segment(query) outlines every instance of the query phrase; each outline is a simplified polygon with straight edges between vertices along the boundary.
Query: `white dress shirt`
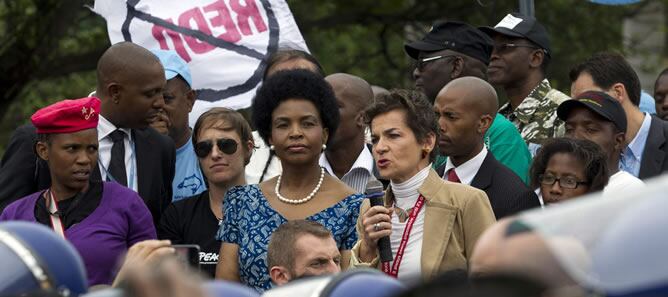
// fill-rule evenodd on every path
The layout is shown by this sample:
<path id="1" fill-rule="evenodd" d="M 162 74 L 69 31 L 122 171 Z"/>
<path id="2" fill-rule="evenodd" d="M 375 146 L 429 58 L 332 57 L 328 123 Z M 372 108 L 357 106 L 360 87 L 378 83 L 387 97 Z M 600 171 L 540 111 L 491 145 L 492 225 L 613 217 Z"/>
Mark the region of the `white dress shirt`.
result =
<path id="1" fill-rule="evenodd" d="M 98 154 L 98 163 L 100 166 L 101 180 L 106 182 L 111 155 L 111 150 L 113 145 L 113 141 L 109 135 L 117 129 L 116 126 L 100 115 L 97 128 L 99 145 Z M 124 142 L 125 151 L 124 155 L 125 159 L 125 163 L 126 175 L 128 183 L 127 187 L 137 192 L 138 190 L 137 176 L 136 153 L 134 149 L 134 145 L 132 139 L 132 134 L 130 129 L 121 128 L 121 131 L 125 133 Z"/>
<path id="2" fill-rule="evenodd" d="M 373 174 L 374 159 L 371 153 L 365 144 L 364 147 L 353 164 L 350 170 L 346 173 L 343 176 L 340 180 L 357 192 L 362 193 L 364 192 L 368 181 L 375 178 Z M 338 178 L 334 173 L 328 160 L 325 153 L 322 153 L 319 160 L 319 165 L 325 169 L 330 175 L 338 179 Z"/>
<path id="3" fill-rule="evenodd" d="M 473 179 L 479 170 L 486 157 L 488 152 L 486 148 L 483 146 L 482 150 L 473 158 L 456 167 L 454 165 L 451 161 L 451 158 L 448 158 L 444 172 L 443 179 L 447 180 L 447 174 L 450 169 L 454 168 L 455 172 L 459 178 L 462 184 L 470 185 Z"/>

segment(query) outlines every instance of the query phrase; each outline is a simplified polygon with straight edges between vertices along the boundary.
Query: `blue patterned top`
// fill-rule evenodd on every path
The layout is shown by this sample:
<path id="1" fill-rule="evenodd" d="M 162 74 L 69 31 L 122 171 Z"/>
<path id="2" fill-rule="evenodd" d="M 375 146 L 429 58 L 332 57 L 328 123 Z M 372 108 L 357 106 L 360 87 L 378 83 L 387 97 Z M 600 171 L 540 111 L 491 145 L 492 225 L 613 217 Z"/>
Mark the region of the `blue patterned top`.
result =
<path id="1" fill-rule="evenodd" d="M 239 274 L 241 282 L 261 292 L 270 289 L 272 285 L 266 262 L 267 250 L 271 234 L 282 224 L 288 221 L 282 215 L 273 209 L 260 189 L 258 185 L 250 185 L 233 187 L 227 192 L 223 202 L 224 210 L 224 221 L 217 233 L 216 238 L 226 243 L 232 243 L 239 246 Z M 334 238 L 340 250 L 350 250 L 357 240 L 357 234 L 355 229 L 363 194 L 353 194 L 324 210 L 306 218 L 308 220 L 319 222 L 332 232 Z"/>

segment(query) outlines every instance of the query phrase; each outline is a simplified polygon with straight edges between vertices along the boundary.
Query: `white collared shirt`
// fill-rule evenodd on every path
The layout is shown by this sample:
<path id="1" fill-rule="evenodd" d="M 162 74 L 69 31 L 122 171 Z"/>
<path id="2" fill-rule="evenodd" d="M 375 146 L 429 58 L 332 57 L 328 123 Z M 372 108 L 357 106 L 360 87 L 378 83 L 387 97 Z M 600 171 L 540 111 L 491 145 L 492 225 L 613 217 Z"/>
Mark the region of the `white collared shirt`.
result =
<path id="1" fill-rule="evenodd" d="M 373 174 L 374 158 L 366 145 L 364 145 L 363 149 L 360 153 L 350 169 L 340 180 L 357 192 L 362 193 L 364 192 L 368 181 L 375 178 Z M 334 173 L 328 160 L 325 153 L 322 153 L 319 160 L 319 164 L 333 177 L 338 178 Z"/>
<path id="2" fill-rule="evenodd" d="M 110 134 L 117 129 L 116 126 L 100 115 L 97 128 L 99 145 L 98 154 L 98 162 L 100 166 L 101 180 L 106 182 L 111 155 L 111 151 L 113 144 Z M 119 129 L 127 135 L 124 139 L 125 152 L 124 156 L 125 160 L 126 175 L 128 182 L 128 188 L 130 188 L 136 192 L 138 191 L 136 157 L 132 143 L 132 134 L 130 129 L 123 128 Z"/>
<path id="3" fill-rule="evenodd" d="M 459 178 L 462 184 L 470 185 L 473 179 L 479 170 L 488 152 L 486 148 L 483 146 L 482 150 L 473 158 L 456 167 L 455 167 L 451 161 L 451 158 L 448 158 L 444 172 L 443 179 L 447 180 L 447 173 L 450 169 L 454 168 L 455 172 Z"/>

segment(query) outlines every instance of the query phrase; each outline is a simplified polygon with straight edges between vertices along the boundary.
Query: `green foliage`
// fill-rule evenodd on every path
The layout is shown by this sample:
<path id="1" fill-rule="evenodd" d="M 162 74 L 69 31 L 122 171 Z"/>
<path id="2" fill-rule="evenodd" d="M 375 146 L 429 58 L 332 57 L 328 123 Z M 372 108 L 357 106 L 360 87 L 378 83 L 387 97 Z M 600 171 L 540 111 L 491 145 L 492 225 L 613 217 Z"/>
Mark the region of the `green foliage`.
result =
<path id="1" fill-rule="evenodd" d="M 104 20 L 83 6 L 94 1 L 56 0 L 0 0 L 0 110 L 0 154 L 14 128 L 28 121 L 31 114 L 40 107 L 59 99 L 84 97 L 93 89 L 95 84 L 94 69 L 96 60 L 109 43 Z M 370 82 L 387 88 L 412 86 L 411 73 L 411 61 L 404 53 L 403 46 L 406 41 L 420 38 L 435 20 L 458 20 L 468 22 L 476 26 L 494 25 L 507 13 L 517 9 L 518 0 L 433 0 L 429 1 L 403 0 L 370 1 L 366 0 L 287 0 L 292 10 L 310 49 L 322 63 L 328 73 L 347 72 L 361 76 Z M 537 17 L 550 31 L 554 55 L 548 75 L 558 89 L 567 91 L 569 84 L 567 73 L 572 66 L 598 50 L 622 50 L 622 18 L 632 14 L 641 4 L 621 7 L 596 5 L 583 0 L 535 0 Z"/>
<path id="2" fill-rule="evenodd" d="M 61 99 L 84 97 L 94 89 L 95 83 L 94 69 L 98 58 L 109 44 L 104 21 L 84 6 L 89 1 L 31 0 L 0 0 L 0 54 L 2 58 L 0 65 L 0 153 L 3 151 L 11 133 L 16 127 L 29 121 L 30 115 L 39 108 Z"/>
<path id="3" fill-rule="evenodd" d="M 321 61 L 327 72 L 347 72 L 361 76 L 370 82 L 387 88 L 411 86 L 411 60 L 404 54 L 403 43 L 422 37 L 435 20 L 459 20 L 478 26 L 493 26 L 509 12 L 517 10 L 517 0 L 495 1 L 414 1 L 410 0 L 372 1 L 318 1 L 290 0 L 289 3 L 311 50 Z M 568 71 L 572 66 L 595 52 L 605 50 L 622 50 L 622 18 L 638 6 L 605 6 L 593 4 L 582 0 L 553 0 L 549 1 L 536 1 L 536 17 L 544 24 L 550 33 L 554 55 L 548 75 L 557 87 L 564 90 L 569 88 Z"/>

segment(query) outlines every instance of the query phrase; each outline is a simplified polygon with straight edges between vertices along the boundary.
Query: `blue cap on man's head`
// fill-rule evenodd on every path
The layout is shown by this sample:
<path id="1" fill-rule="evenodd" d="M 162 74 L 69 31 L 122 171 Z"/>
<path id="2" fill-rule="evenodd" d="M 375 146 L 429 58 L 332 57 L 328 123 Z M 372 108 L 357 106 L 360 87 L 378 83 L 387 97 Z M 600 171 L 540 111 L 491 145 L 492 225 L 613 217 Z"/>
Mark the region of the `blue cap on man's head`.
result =
<path id="1" fill-rule="evenodd" d="M 165 70 L 165 76 L 167 81 L 179 75 L 187 82 L 190 87 L 192 87 L 192 80 L 189 68 L 188 67 L 187 62 L 182 59 L 177 53 L 173 51 L 157 49 L 154 49 L 150 51 L 156 55 L 159 59 Z"/>

